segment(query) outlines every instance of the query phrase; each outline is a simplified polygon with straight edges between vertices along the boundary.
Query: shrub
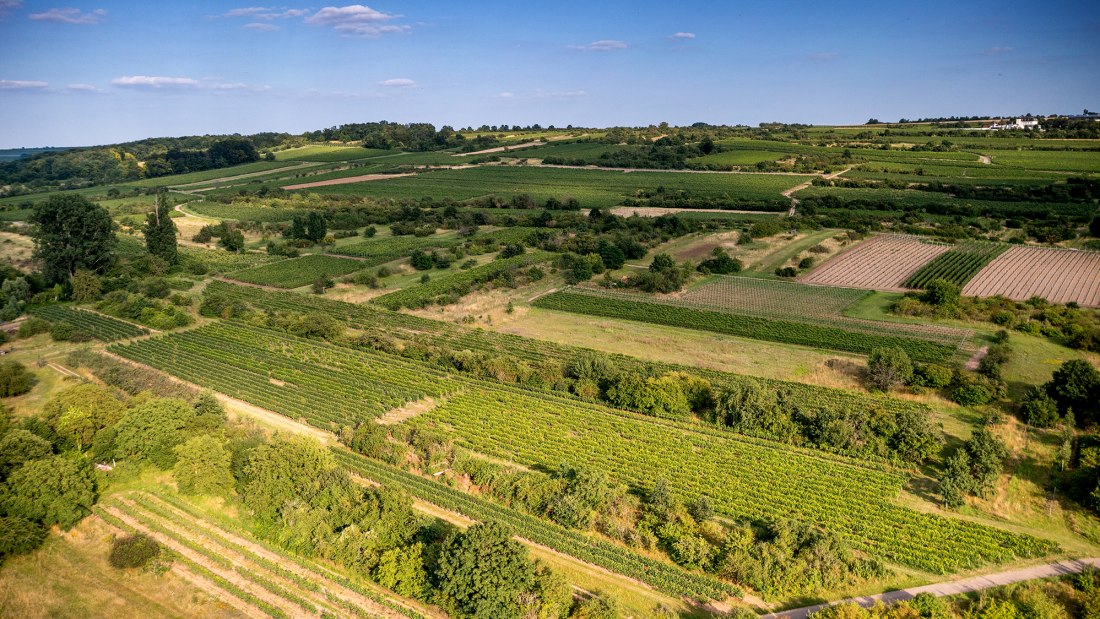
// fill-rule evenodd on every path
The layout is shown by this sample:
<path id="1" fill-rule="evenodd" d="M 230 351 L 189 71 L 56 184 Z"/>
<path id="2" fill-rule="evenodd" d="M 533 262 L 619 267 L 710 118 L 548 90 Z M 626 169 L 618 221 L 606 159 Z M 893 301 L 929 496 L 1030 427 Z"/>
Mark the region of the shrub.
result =
<path id="1" fill-rule="evenodd" d="M 917 386 L 937 389 L 947 387 L 951 382 L 953 378 L 953 372 L 948 368 L 934 364 L 924 364 L 914 368 L 911 384 Z"/>
<path id="2" fill-rule="evenodd" d="M 115 539 L 112 544 L 108 559 L 109 563 L 114 567 L 122 569 L 144 567 L 161 554 L 161 547 L 153 538 L 141 533 L 135 534 Z"/>
<path id="3" fill-rule="evenodd" d="M 28 519 L 17 517 L 0 517 L 0 565 L 8 557 L 29 552 L 39 547 L 46 537 L 47 530 L 40 524 Z"/>
<path id="4" fill-rule="evenodd" d="M 775 271 L 776 276 L 792 278 L 798 276 L 798 270 L 794 267 L 788 266 L 786 267 L 778 267 Z"/>
<path id="5" fill-rule="evenodd" d="M 955 386 L 952 391 L 950 396 L 953 401 L 964 406 L 976 406 L 988 403 L 993 399 L 994 394 L 990 387 L 975 380 L 967 377 L 957 381 Z"/>
<path id="6" fill-rule="evenodd" d="M 37 316 L 30 316 L 21 324 L 18 331 L 18 338 L 28 338 L 43 333 L 49 332 L 51 326 L 49 322 Z"/>
<path id="7" fill-rule="evenodd" d="M 868 362 L 869 379 L 872 385 L 884 391 L 901 384 L 910 382 L 913 375 L 913 365 L 911 359 L 905 351 L 898 348 L 881 348 L 872 350 Z"/>
<path id="8" fill-rule="evenodd" d="M 7 397 L 20 395 L 29 391 L 37 382 L 37 378 L 27 370 L 25 366 L 18 362 L 13 360 L 0 361 L 0 397 Z"/>

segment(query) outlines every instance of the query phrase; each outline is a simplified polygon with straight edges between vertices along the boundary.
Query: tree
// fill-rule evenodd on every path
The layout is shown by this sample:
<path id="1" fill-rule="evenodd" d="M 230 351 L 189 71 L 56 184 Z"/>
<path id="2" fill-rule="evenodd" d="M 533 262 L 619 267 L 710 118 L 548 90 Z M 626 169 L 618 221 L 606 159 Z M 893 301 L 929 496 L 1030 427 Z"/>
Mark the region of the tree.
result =
<path id="1" fill-rule="evenodd" d="M 871 384 L 881 390 L 886 391 L 899 385 L 907 383 L 913 376 L 913 364 L 907 353 L 899 348 L 877 348 L 871 351 L 868 361 L 868 374 Z"/>
<path id="2" fill-rule="evenodd" d="M 1093 237 L 1100 238 L 1100 216 L 1095 216 L 1091 221 L 1089 227 L 1089 234 Z"/>
<path id="3" fill-rule="evenodd" d="M 143 232 L 147 249 L 149 253 L 162 259 L 170 265 L 178 264 L 177 229 L 175 224 L 170 216 L 172 209 L 168 202 L 158 195 L 152 212 L 147 215 L 146 222 Z"/>
<path id="4" fill-rule="evenodd" d="M 100 278 L 94 273 L 85 269 L 80 269 L 73 276 L 70 281 L 72 288 L 72 294 L 73 300 L 79 303 L 89 303 L 99 299 L 102 292 L 102 284 Z"/>
<path id="5" fill-rule="evenodd" d="M 51 397 L 43 407 L 42 412 L 47 422 L 52 426 L 56 428 L 62 415 L 74 408 L 87 411 L 95 421 L 97 428 L 103 428 L 118 423 L 126 413 L 126 406 L 116 398 L 108 388 L 92 383 L 86 383 L 71 387 Z"/>
<path id="6" fill-rule="evenodd" d="M 465 532 L 455 534 L 443 544 L 439 555 L 436 576 L 439 582 L 439 594 L 444 608 L 452 613 L 467 617 L 519 618 L 520 614 L 520 594 L 534 590 L 535 570 L 526 550 L 519 542 L 511 539 L 510 533 L 500 524 L 490 521 L 472 526 Z"/>
<path id="7" fill-rule="evenodd" d="M 306 218 L 300 215 L 294 215 L 291 221 L 291 225 L 289 231 L 289 236 L 294 239 L 305 239 L 307 236 L 307 229 Z"/>
<path id="8" fill-rule="evenodd" d="M 1058 454 L 1061 470 L 1064 471 L 1069 462 L 1072 457 L 1074 444 L 1076 437 L 1074 416 L 1071 410 L 1067 414 L 1063 423 L 1062 434 L 1062 439 L 1059 447 Z"/>
<path id="9" fill-rule="evenodd" d="M 56 524 L 67 530 L 88 514 L 95 501 L 95 488 L 89 469 L 81 462 L 58 456 L 28 462 L 13 472 L 6 483 L 6 491 L 0 497 L 0 509 L 10 516 L 22 517 L 50 526 Z"/>
<path id="10" fill-rule="evenodd" d="M 999 439 L 986 427 L 982 427 L 973 433 L 970 439 L 965 442 L 963 448 L 969 457 L 971 476 L 973 480 L 973 492 L 982 496 L 987 496 L 994 488 L 997 476 L 1002 472 L 1004 459 L 1008 456 L 1008 450 L 1004 443 Z"/>
<path id="11" fill-rule="evenodd" d="M 177 457 L 174 448 L 188 439 L 193 434 L 196 415 L 191 406 L 182 399 L 153 399 L 129 411 L 116 427 L 115 445 L 118 453 L 124 457 L 131 457 L 148 460 L 163 470 L 170 468 L 176 463 Z"/>
<path id="12" fill-rule="evenodd" d="M 34 258 L 43 264 L 42 274 L 48 283 L 63 283 L 69 281 L 79 269 L 86 269 L 95 273 L 103 273 L 112 265 L 116 240 L 112 220 L 106 209 L 80 195 L 66 194 L 56 194 L 36 205 L 29 220 L 33 226 L 31 234 L 35 245 Z"/>
<path id="13" fill-rule="evenodd" d="M 926 303 L 939 307 L 944 307 L 956 305 L 959 301 L 961 292 L 959 286 L 946 280 L 939 279 L 928 284 L 921 296 L 921 300 Z"/>
<path id="14" fill-rule="evenodd" d="M 23 394 L 29 391 L 37 382 L 36 376 L 28 371 L 24 365 L 12 359 L 0 361 L 0 397 L 9 397 Z"/>
<path id="15" fill-rule="evenodd" d="M 314 243 L 318 243 L 324 238 L 327 233 L 327 222 L 323 214 L 318 211 L 314 210 L 309 212 L 305 224 L 305 237 Z"/>
<path id="16" fill-rule="evenodd" d="M 243 503 L 262 521 L 273 522 L 278 520 L 286 503 L 292 499 L 308 500 L 320 491 L 325 478 L 325 473 L 336 467 L 331 453 L 314 440 L 302 438 L 293 438 L 262 445 L 253 450 L 245 467 L 242 494 Z"/>
<path id="17" fill-rule="evenodd" d="M 234 487 L 234 481 L 231 471 L 231 455 L 221 440 L 212 435 L 204 434 L 190 439 L 174 449 L 177 459 L 173 469 L 173 475 L 180 492 L 186 494 L 204 494 L 222 496 L 230 495 Z"/>
<path id="18" fill-rule="evenodd" d="M 1042 387 L 1032 387 L 1025 396 L 1020 411 L 1022 419 L 1028 424 L 1040 428 L 1051 428 L 1058 422 L 1059 417 L 1057 404 Z"/>
<path id="19" fill-rule="evenodd" d="M 423 544 L 417 543 L 410 546 L 399 548 L 393 548 L 382 553 L 373 573 L 375 581 L 385 588 L 407 597 L 422 599 L 428 589 L 427 574 L 424 567 Z"/>
<path id="20" fill-rule="evenodd" d="M 7 557 L 29 552 L 39 547 L 45 539 L 48 530 L 40 524 L 26 518 L 16 517 L 0 517 L 0 564 L 1 566 Z"/>
<path id="21" fill-rule="evenodd" d="M 1061 411 L 1072 409 L 1078 416 L 1077 422 L 1083 427 L 1100 420 L 1100 373 L 1087 361 L 1077 359 L 1064 362 L 1054 373 L 1050 381 L 1045 384 L 1046 391 L 1057 403 Z"/>
<path id="22" fill-rule="evenodd" d="M 50 442 L 26 430 L 17 428 L 9 431 L 0 438 L 0 480 L 6 478 L 11 471 L 27 462 L 47 458 L 52 455 L 52 447 Z"/>
<path id="23" fill-rule="evenodd" d="M 581 601 L 571 616 L 572 619 L 617 619 L 622 616 L 620 608 L 616 599 L 598 592 L 596 594 Z"/>
<path id="24" fill-rule="evenodd" d="M 244 249 L 245 241 L 243 234 L 240 230 L 233 228 L 235 229 L 228 230 L 218 243 L 230 252 L 239 252 Z"/>
<path id="25" fill-rule="evenodd" d="M 970 465 L 969 458 L 965 451 L 960 451 L 947 459 L 944 473 L 941 475 L 939 483 L 940 491 L 945 507 L 960 507 L 964 502 L 965 496 L 970 493 L 973 482 L 970 472 Z"/>

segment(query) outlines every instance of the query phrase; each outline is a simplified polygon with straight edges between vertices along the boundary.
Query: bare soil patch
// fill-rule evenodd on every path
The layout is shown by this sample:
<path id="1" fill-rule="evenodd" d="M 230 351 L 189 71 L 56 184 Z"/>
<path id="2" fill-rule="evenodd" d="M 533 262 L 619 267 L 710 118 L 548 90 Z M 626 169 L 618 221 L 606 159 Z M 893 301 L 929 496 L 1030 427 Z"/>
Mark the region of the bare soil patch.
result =
<path id="1" fill-rule="evenodd" d="M 376 419 L 376 423 L 383 425 L 392 425 L 397 424 L 416 416 L 430 411 L 436 407 L 436 401 L 430 397 L 425 398 L 409 403 L 404 406 L 392 409 Z"/>
<path id="2" fill-rule="evenodd" d="M 899 235 L 876 235 L 829 260 L 799 279 L 805 283 L 894 291 L 904 291 L 903 283 L 915 272 L 936 256 L 949 250 L 950 246 L 928 243 L 918 237 Z"/>
<path id="3" fill-rule="evenodd" d="M 963 290 L 965 296 L 985 296 L 1002 295 L 1014 300 L 1022 301 L 1037 295 L 1055 303 L 1066 303 L 1073 301 L 1088 307 L 1100 307 L 1100 252 L 1020 246 L 1011 248 L 993 260 L 967 283 Z"/>
<path id="4" fill-rule="evenodd" d="M 281 189 L 287 190 L 306 189 L 316 187 L 349 184 L 390 179 L 413 175 L 411 172 L 404 174 L 371 174 L 342 178 L 283 186 Z"/>

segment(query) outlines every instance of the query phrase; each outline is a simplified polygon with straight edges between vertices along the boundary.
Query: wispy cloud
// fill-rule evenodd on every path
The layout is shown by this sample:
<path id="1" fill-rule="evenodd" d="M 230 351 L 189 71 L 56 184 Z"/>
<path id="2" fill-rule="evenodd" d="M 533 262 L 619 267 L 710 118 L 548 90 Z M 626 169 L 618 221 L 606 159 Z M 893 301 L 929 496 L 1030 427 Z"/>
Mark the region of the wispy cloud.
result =
<path id="1" fill-rule="evenodd" d="M 571 45 L 569 48 L 580 51 L 612 51 L 625 49 L 629 46 L 626 42 L 618 40 L 600 40 L 584 45 Z"/>
<path id="2" fill-rule="evenodd" d="M 394 79 L 389 79 L 379 82 L 379 85 L 385 87 L 398 87 L 400 88 L 416 86 L 416 82 L 414 80 L 407 78 L 392 78 Z"/>
<path id="3" fill-rule="evenodd" d="M 153 76 L 133 75 L 135 76 L 122 76 L 111 80 L 110 84 L 125 88 L 155 91 L 189 91 L 230 92 L 237 91 L 244 92 L 263 92 L 270 91 L 272 87 L 236 82 L 227 82 L 217 78 L 207 78 L 197 79 L 189 77 Z"/>
<path id="4" fill-rule="evenodd" d="M 88 25 L 101 23 L 107 14 L 107 10 L 99 9 L 89 12 L 85 12 L 77 8 L 53 8 L 44 12 L 31 14 L 28 16 L 30 20 L 57 22 L 62 23 Z"/>
<path id="5" fill-rule="evenodd" d="M 0 90 L 33 90 L 48 88 L 48 83 L 43 81 L 9 80 L 0 80 Z"/>
<path id="6" fill-rule="evenodd" d="M 134 75 L 136 76 L 123 76 L 111 80 L 112 84 L 120 86 L 144 88 L 185 87 L 196 87 L 201 83 L 193 78 L 183 77 L 149 76 Z"/>
<path id="7" fill-rule="evenodd" d="M 821 52 L 811 53 L 806 56 L 810 60 L 820 62 L 831 62 L 840 58 L 840 53 L 833 51 L 831 52 Z"/>
<path id="8" fill-rule="evenodd" d="M 670 39 L 679 40 L 692 40 L 696 38 L 696 34 L 689 32 L 677 32 L 669 36 Z"/>
<path id="9" fill-rule="evenodd" d="M 91 84 L 81 83 L 74 83 L 66 85 L 66 89 L 71 92 L 83 92 L 98 93 L 103 92 L 101 88 Z"/>
<path id="10" fill-rule="evenodd" d="M 570 99 L 587 96 L 587 92 L 583 90 L 552 90 L 534 89 L 536 90 L 520 93 L 505 91 L 493 96 L 498 99 L 531 100 L 540 99 L 552 99 L 559 100 Z"/>
<path id="11" fill-rule="evenodd" d="M 996 46 L 988 49 L 982 52 L 982 55 L 987 56 L 998 56 L 1008 54 L 1014 51 L 1014 47 L 1004 46 Z"/>
<path id="12" fill-rule="evenodd" d="M 22 0 L 0 0 L 0 19 L 4 19 L 8 14 L 22 6 Z"/>
<path id="13" fill-rule="evenodd" d="M 279 26 L 266 22 L 250 22 L 241 27 L 245 29 L 260 31 L 276 31 L 280 29 Z"/>
<path id="14" fill-rule="evenodd" d="M 374 37 L 384 34 L 407 32 L 410 26 L 388 23 L 402 16 L 382 12 L 363 5 L 350 5 L 343 7 L 325 7 L 305 19 L 305 23 L 328 27 L 345 36 L 353 36 Z"/>

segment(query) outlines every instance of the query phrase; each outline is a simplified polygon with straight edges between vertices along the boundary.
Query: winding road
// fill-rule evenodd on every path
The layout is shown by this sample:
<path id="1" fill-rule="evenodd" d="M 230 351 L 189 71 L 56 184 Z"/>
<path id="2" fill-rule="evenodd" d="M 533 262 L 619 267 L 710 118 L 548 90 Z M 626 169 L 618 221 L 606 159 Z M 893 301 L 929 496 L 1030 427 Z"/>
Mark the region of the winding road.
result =
<path id="1" fill-rule="evenodd" d="M 1089 566 L 1100 567 L 1100 557 L 1056 562 L 1031 567 L 939 583 L 862 597 L 845 599 L 835 602 L 804 607 L 763 615 L 763 619 L 804 619 L 813 613 L 832 605 L 854 603 L 864 607 L 870 607 L 879 601 L 887 603 L 909 600 L 922 593 L 928 593 L 937 597 L 967 593 L 1029 580 L 1061 576 L 1078 573 Z"/>

